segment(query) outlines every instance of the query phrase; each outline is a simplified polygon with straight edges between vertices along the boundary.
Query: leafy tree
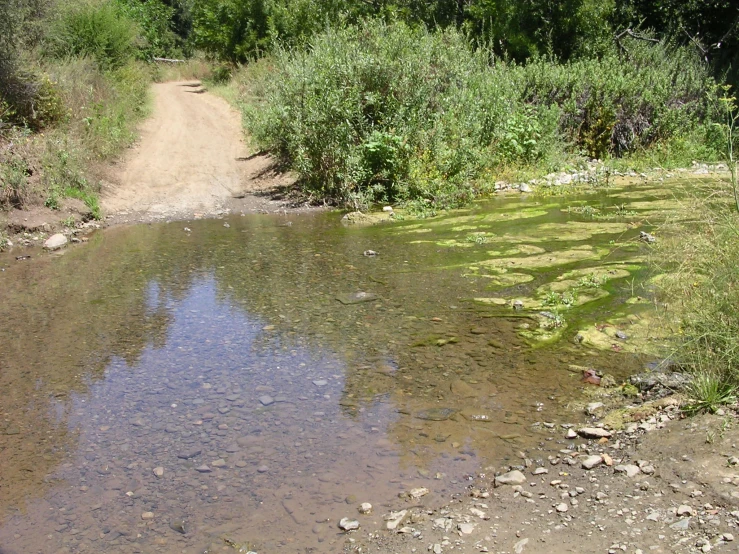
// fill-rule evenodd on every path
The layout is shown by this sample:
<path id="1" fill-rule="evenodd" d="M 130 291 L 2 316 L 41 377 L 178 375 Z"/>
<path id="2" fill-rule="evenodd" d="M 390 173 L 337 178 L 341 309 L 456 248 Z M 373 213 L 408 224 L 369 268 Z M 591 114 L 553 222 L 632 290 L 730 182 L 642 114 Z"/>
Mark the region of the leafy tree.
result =
<path id="1" fill-rule="evenodd" d="M 165 4 L 159 0 L 118 0 L 119 9 L 128 17 L 139 25 L 144 42 L 139 49 L 139 57 L 148 61 L 153 57 L 163 57 L 175 55 L 178 45 L 177 37 L 173 30 L 173 20 L 176 10 L 172 7 Z"/>
<path id="2" fill-rule="evenodd" d="M 218 58 L 234 62 L 242 62 L 256 57 L 266 50 L 270 43 L 269 23 L 265 0 L 201 0 L 194 5 L 192 38 L 195 46 Z"/>

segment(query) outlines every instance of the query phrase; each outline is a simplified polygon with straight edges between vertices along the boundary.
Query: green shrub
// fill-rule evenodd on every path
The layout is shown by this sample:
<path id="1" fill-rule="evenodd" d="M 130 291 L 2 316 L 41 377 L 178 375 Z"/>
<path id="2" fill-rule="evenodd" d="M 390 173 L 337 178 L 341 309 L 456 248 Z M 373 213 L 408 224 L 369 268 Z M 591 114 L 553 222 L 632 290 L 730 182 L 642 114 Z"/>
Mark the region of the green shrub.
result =
<path id="1" fill-rule="evenodd" d="M 149 61 L 154 57 L 174 57 L 180 55 L 177 36 L 172 29 L 175 9 L 159 0 L 116 0 L 116 4 L 121 12 L 128 18 L 136 23 L 139 27 L 142 40 L 137 49 L 137 57 L 142 60 Z"/>
<path id="2" fill-rule="evenodd" d="M 700 61 L 685 50 L 660 44 L 632 43 L 626 53 L 613 49 L 600 57 L 561 64 L 540 58 L 523 65 L 505 63 L 483 48 L 473 49 L 465 36 L 454 30 L 433 32 L 404 25 L 368 21 L 359 26 L 327 31 L 314 39 L 310 50 L 278 49 L 270 62 L 274 70 L 247 76 L 244 86 L 245 121 L 258 146 L 274 152 L 300 175 L 303 188 L 310 195 L 357 207 L 374 202 L 412 202 L 419 207 L 449 207 L 464 203 L 490 188 L 494 173 L 504 167 L 540 166 L 548 168 L 569 155 L 585 154 L 594 157 L 628 154 L 684 136 L 695 135 L 707 113 L 707 97 L 712 83 Z"/>
<path id="3" fill-rule="evenodd" d="M 93 0 L 80 0 L 62 8 L 58 16 L 52 23 L 46 45 L 48 53 L 58 58 L 75 57 L 88 57 L 96 61 L 102 69 L 113 69 L 122 67 L 133 58 L 137 50 L 137 28 L 134 22 L 109 1 L 97 2 Z"/>

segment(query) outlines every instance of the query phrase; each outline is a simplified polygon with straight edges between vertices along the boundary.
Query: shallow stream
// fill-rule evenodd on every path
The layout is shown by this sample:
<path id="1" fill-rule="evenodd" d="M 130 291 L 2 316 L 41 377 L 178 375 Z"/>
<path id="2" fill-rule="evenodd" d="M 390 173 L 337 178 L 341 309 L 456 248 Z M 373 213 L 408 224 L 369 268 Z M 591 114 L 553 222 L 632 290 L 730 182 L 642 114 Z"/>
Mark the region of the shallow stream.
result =
<path id="1" fill-rule="evenodd" d="M 582 399 L 581 368 L 593 367 L 621 381 L 656 355 L 661 339 L 648 318 L 651 309 L 643 264 L 649 248 L 638 236 L 676 202 L 668 187 L 645 184 L 566 198 L 512 197 L 492 200 L 439 218 L 362 227 L 342 225 L 338 213 L 279 216 L 258 215 L 113 228 L 93 235 L 89 243 L 51 255 L 33 251 L 31 260 L 0 259 L 0 484 L 0 554 L 84 552 L 128 553 L 228 551 L 234 545 L 258 552 L 339 552 L 345 543 L 336 522 L 347 515 L 367 525 L 402 503 L 397 494 L 419 486 L 432 491 L 422 502 L 440 503 L 465 487 L 465 476 L 520 462 L 520 453 L 545 441 L 544 422 L 583 421 L 571 406 Z M 374 513 L 360 517 L 357 505 L 372 502 Z"/>

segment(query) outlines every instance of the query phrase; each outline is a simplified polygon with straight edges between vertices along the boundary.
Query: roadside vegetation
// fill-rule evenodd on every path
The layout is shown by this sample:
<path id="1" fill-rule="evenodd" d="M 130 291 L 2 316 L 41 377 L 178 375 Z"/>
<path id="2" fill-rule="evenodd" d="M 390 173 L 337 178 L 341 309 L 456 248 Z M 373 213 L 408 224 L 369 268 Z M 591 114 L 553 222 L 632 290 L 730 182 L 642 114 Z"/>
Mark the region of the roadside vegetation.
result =
<path id="1" fill-rule="evenodd" d="M 739 196 L 737 186 L 737 170 L 734 152 L 737 145 L 736 128 L 739 117 L 736 101 L 729 87 L 723 87 L 717 100 L 718 119 L 713 126 L 723 141 L 722 155 L 729 173 L 717 181 L 708 181 L 692 191 L 678 222 L 664 226 L 664 238 L 655 254 L 655 268 L 662 274 L 659 290 L 667 304 L 667 324 L 673 328 L 675 335 L 675 350 L 672 360 L 694 374 L 695 378 L 690 393 L 689 412 L 716 411 L 722 405 L 736 402 L 739 384 L 739 295 Z"/>
<path id="2" fill-rule="evenodd" d="M 0 5 L 0 210 L 42 205 L 57 211 L 69 197 L 80 200 L 87 206 L 81 218 L 101 218 L 98 200 L 102 163 L 120 154 L 135 138 L 135 126 L 147 113 L 148 87 L 152 80 L 164 78 L 164 70 L 150 63 L 152 56 L 180 55 L 184 52 L 172 25 L 176 10 L 157 1 L 139 2 L 135 0 L 57 2 L 53 0 L 10 0 Z M 177 70 L 202 72 L 208 68 L 195 62 Z"/>

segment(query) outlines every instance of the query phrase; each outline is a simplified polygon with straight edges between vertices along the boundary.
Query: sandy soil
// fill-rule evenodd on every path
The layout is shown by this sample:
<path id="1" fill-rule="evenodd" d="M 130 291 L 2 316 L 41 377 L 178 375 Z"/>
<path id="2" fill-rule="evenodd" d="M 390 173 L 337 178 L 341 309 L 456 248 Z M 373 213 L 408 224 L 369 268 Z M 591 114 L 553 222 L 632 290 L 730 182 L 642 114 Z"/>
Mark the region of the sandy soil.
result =
<path id="1" fill-rule="evenodd" d="M 188 218 L 222 214 L 230 211 L 259 212 L 281 211 L 287 205 L 273 198 L 273 191 L 290 184 L 291 178 L 274 170 L 274 161 L 268 156 L 251 153 L 244 140 L 240 114 L 224 100 L 207 92 L 199 82 L 170 82 L 153 85 L 154 104 L 152 116 L 141 127 L 139 141 L 123 160 L 109 169 L 101 203 L 108 223 Z"/>

